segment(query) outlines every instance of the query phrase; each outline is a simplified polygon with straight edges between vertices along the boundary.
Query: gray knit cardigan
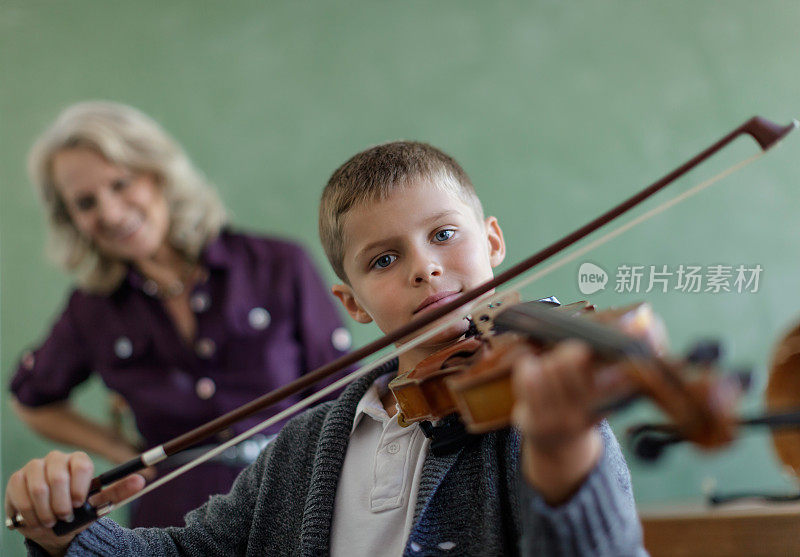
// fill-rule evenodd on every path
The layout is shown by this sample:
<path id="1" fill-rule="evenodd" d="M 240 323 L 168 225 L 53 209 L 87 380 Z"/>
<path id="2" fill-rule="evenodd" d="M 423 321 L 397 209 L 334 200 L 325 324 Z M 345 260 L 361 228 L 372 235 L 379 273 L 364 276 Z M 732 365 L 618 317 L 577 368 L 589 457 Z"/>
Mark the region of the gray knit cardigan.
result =
<path id="1" fill-rule="evenodd" d="M 631 490 L 629 473 L 617 442 L 606 423 L 599 426 L 606 446 L 603 458 L 571 500 L 553 509 L 519 475 L 519 436 L 512 428 L 487 434 L 453 454 L 439 457 L 429 454 L 424 465 L 415 512 L 415 520 L 404 553 L 405 557 L 470 555 L 481 556 L 512 555 L 606 555 L 611 556 L 646 555 Z M 391 370 L 388 365 L 351 384 L 337 401 L 321 404 L 290 421 L 254 464 L 241 473 L 228 494 L 212 496 L 205 505 L 187 514 L 185 527 L 127 530 L 105 517 L 74 539 L 66 555 L 163 556 L 245 555 L 254 557 L 294 555 L 311 556 L 328 554 L 335 495 L 356 406 L 377 375 Z M 29 542 L 30 554 L 41 555 L 41 548 Z"/>

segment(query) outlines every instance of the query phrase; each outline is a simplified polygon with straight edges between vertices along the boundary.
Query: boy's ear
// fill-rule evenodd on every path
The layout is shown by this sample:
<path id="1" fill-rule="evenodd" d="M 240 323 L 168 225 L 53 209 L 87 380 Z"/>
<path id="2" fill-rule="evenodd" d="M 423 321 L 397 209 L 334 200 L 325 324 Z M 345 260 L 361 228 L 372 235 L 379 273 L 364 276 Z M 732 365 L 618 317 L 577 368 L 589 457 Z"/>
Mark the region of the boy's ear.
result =
<path id="1" fill-rule="evenodd" d="M 505 248 L 505 244 L 502 231 L 496 218 L 492 216 L 485 218 L 485 222 L 490 263 L 492 267 L 496 267 L 504 260 L 506 252 Z"/>
<path id="2" fill-rule="evenodd" d="M 360 323 L 370 323 L 372 320 L 371 316 L 360 306 L 356 300 L 351 288 L 345 284 L 337 284 L 332 286 L 331 290 L 334 296 L 338 298 L 349 314 L 353 319 Z"/>

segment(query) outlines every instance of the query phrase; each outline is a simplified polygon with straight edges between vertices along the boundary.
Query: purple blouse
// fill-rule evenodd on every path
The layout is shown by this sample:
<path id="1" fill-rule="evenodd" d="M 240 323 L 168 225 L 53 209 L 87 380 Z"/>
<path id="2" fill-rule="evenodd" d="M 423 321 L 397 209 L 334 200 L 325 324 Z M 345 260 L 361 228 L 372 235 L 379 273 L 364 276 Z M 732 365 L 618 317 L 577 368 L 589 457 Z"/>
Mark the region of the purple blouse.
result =
<path id="1" fill-rule="evenodd" d="M 202 252 L 202 264 L 209 270 L 206 282 L 196 285 L 189 299 L 197 320 L 197 336 L 192 346 L 182 340 L 159 299 L 145 293 L 143 277 L 132 270 L 116 292 L 107 297 L 74 290 L 65 309 L 42 346 L 23 356 L 10 388 L 23 405 L 39 406 L 67 399 L 72 389 L 96 371 L 110 389 L 121 394 L 131 407 L 139 430 L 150 447 L 164 442 L 260 396 L 343 354 L 350 347 L 350 335 L 342 325 L 328 290 L 306 254 L 297 245 L 279 240 L 225 232 Z M 237 434 L 297 400 L 297 396 L 262 415 L 245 420 L 232 428 Z"/>

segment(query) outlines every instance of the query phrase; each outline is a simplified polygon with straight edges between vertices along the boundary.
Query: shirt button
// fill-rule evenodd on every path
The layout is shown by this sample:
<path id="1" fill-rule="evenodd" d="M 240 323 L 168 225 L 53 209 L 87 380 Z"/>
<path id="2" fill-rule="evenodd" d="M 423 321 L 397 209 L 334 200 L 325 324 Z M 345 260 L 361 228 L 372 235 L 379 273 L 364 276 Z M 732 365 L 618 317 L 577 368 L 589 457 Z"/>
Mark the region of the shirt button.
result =
<path id="1" fill-rule="evenodd" d="M 398 443 L 395 442 L 391 443 L 387 446 L 387 451 L 391 454 L 395 454 L 399 452 L 400 447 Z"/>
<path id="2" fill-rule="evenodd" d="M 210 306 L 211 301 L 209 295 L 204 292 L 196 292 L 190 299 L 190 308 L 196 313 L 201 313 L 207 310 Z"/>
<path id="3" fill-rule="evenodd" d="M 216 344 L 212 339 L 208 338 L 200 338 L 195 344 L 195 350 L 198 356 L 204 359 L 208 359 L 212 357 L 215 353 L 216 349 Z"/>
<path id="4" fill-rule="evenodd" d="M 132 355 L 133 349 L 132 343 L 128 337 L 123 336 L 118 338 L 115 342 L 114 347 L 114 352 L 117 357 L 121 359 L 127 359 Z"/>
<path id="5" fill-rule="evenodd" d="M 195 390 L 197 395 L 200 399 L 207 400 L 211 398 L 216 392 L 216 387 L 215 383 L 212 379 L 207 377 L 203 377 L 198 380 L 195 385 Z"/>
<path id="6" fill-rule="evenodd" d="M 261 307 L 256 307 L 251 309 L 248 315 L 249 324 L 256 330 L 263 330 L 267 328 L 271 321 L 271 317 L 268 311 Z"/>
<path id="7" fill-rule="evenodd" d="M 334 330 L 331 336 L 331 341 L 334 348 L 340 351 L 345 351 L 349 349 L 351 345 L 352 341 L 351 336 L 348 330 L 343 327 L 339 327 Z"/>
<path id="8" fill-rule="evenodd" d="M 143 282 L 142 286 L 142 290 L 149 296 L 154 297 L 158 294 L 159 288 L 156 282 L 151 279 L 148 279 Z"/>
<path id="9" fill-rule="evenodd" d="M 23 355 L 21 359 L 21 363 L 24 368 L 28 370 L 32 370 L 35 365 L 35 357 L 32 351 L 26 351 Z"/>

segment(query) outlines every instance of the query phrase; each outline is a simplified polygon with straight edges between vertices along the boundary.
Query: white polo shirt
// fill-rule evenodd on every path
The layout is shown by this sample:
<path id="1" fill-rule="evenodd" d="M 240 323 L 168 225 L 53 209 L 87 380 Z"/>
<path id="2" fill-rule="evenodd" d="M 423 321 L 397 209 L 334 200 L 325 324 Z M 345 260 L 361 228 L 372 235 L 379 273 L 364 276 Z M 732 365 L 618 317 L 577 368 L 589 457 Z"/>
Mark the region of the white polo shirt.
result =
<path id="1" fill-rule="evenodd" d="M 377 379 L 362 398 L 357 407 L 347 450 L 336 493 L 331 538 L 331 556 L 387 555 L 398 556 L 403 553 L 412 525 L 422 469 L 430 443 L 417 424 L 404 428 L 397 423 L 396 416 L 390 419 L 381 402 L 381 398 L 388 390 L 387 384 L 395 375 L 387 374 Z"/>

